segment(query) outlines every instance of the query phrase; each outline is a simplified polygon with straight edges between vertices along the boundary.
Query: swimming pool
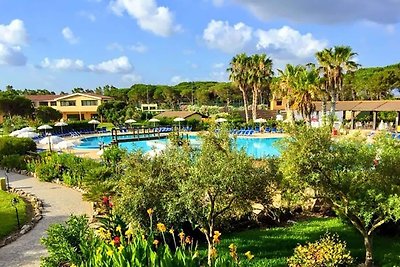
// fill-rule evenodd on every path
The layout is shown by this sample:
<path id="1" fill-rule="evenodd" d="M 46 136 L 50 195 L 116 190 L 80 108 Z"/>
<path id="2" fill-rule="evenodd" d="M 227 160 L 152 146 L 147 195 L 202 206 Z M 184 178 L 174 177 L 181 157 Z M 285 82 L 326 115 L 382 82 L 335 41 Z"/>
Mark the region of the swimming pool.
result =
<path id="1" fill-rule="evenodd" d="M 248 155 L 258 158 L 274 156 L 279 156 L 279 152 L 274 145 L 275 142 L 281 138 L 246 138 L 238 137 L 236 140 L 236 145 L 238 149 L 244 149 Z M 129 151 L 142 150 L 143 152 L 156 151 L 160 151 L 164 149 L 169 141 L 165 137 L 164 139 L 135 141 L 135 142 L 120 143 L 119 146 L 128 150 Z M 81 139 L 82 143 L 78 146 L 74 148 L 78 149 L 99 149 L 100 143 L 110 144 L 112 140 L 112 136 L 97 136 L 93 137 L 89 137 Z M 194 136 L 189 136 L 189 140 L 192 146 L 200 146 L 200 137 Z M 120 139 L 125 138 L 130 138 L 130 136 L 122 136 L 117 137 Z"/>

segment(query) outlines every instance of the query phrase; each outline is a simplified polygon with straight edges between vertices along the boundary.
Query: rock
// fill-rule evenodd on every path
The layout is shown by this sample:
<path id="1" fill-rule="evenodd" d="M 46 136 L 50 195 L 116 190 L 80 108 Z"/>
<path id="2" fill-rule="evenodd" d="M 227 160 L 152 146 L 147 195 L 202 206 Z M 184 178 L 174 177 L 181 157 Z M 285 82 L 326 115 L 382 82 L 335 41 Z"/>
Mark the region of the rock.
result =
<path id="1" fill-rule="evenodd" d="M 32 229 L 32 226 L 30 225 L 25 225 L 21 228 L 20 233 L 22 235 L 26 233 Z"/>

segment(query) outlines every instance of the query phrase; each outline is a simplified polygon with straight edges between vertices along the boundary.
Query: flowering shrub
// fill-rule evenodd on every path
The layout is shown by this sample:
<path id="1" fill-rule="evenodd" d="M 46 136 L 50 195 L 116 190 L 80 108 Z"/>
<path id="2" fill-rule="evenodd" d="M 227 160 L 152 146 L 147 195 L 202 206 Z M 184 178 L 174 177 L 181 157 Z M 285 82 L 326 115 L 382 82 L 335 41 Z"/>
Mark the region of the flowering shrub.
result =
<path id="1" fill-rule="evenodd" d="M 83 181 L 87 173 L 92 169 L 99 167 L 100 165 L 99 163 L 91 159 L 83 158 L 78 157 L 72 154 L 62 153 L 63 154 L 53 153 L 45 153 L 41 154 L 40 158 L 36 160 L 29 163 L 29 169 L 33 169 L 38 178 L 42 181 L 50 181 L 54 180 L 59 179 L 63 181 L 69 185 L 80 185 Z"/>
<path id="2" fill-rule="evenodd" d="M 345 242 L 339 240 L 338 235 L 332 235 L 326 234 L 319 240 L 313 243 L 309 243 L 306 245 L 300 245 L 296 247 L 294 251 L 294 255 L 288 259 L 288 263 L 289 267 L 328 267 L 351 266 L 353 263 L 353 259 L 350 254 L 350 253 L 346 248 Z"/>

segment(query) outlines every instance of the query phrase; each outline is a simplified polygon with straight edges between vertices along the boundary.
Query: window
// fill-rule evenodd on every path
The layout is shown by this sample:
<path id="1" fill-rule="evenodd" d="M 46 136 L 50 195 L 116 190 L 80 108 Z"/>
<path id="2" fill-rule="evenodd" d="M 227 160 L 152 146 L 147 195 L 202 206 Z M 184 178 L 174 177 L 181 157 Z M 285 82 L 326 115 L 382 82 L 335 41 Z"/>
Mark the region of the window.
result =
<path id="1" fill-rule="evenodd" d="M 72 101 L 60 101 L 60 105 L 63 106 L 76 106 L 76 101 L 74 100 Z"/>
<path id="2" fill-rule="evenodd" d="M 56 101 L 51 101 L 50 104 L 52 106 L 57 106 L 57 105 Z"/>
<path id="3" fill-rule="evenodd" d="M 42 102 L 43 101 L 39 102 L 39 106 L 48 106 L 48 102 L 46 101 L 45 103 L 44 101 Z"/>
<path id="4" fill-rule="evenodd" d="M 80 119 L 79 114 L 67 114 L 67 120 L 72 121 L 79 121 Z"/>
<path id="5" fill-rule="evenodd" d="M 277 106 L 281 106 L 282 104 L 282 100 L 276 100 L 276 104 Z"/>
<path id="6" fill-rule="evenodd" d="M 98 105 L 98 101 L 96 100 L 82 100 L 81 102 L 81 106 L 96 106 Z"/>

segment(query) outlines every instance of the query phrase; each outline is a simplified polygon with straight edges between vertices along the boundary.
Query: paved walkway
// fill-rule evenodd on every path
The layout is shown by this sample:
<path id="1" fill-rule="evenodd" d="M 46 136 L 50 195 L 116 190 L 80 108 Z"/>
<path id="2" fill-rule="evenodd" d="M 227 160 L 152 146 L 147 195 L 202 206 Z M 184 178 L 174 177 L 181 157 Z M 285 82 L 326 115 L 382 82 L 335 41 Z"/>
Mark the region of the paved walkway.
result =
<path id="1" fill-rule="evenodd" d="M 35 195 L 44 202 L 43 219 L 29 232 L 10 244 L 0 248 L 0 267 L 18 266 L 23 267 L 35 267 L 40 266 L 40 257 L 46 255 L 46 251 L 40 243 L 40 239 L 51 224 L 62 222 L 67 220 L 70 214 L 90 214 L 91 208 L 90 203 L 82 201 L 82 197 L 80 193 L 71 189 L 57 184 L 40 182 L 36 178 L 15 174 L 9 174 L 11 187 L 18 188 Z M 4 172 L 0 170 L 0 177 L 4 177 Z"/>

